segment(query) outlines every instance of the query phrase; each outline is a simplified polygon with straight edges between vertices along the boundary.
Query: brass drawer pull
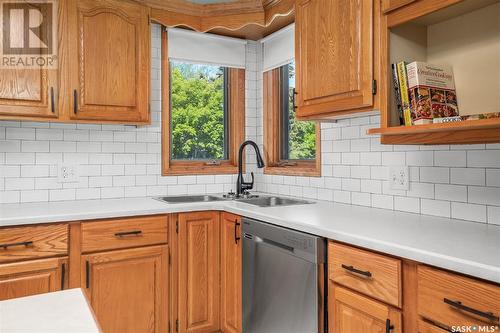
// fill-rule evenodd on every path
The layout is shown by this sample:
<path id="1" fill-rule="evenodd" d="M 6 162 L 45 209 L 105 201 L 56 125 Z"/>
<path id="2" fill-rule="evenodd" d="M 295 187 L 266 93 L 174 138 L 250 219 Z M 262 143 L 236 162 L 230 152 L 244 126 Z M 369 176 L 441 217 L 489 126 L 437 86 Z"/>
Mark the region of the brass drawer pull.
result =
<path id="1" fill-rule="evenodd" d="M 120 232 L 113 234 L 117 237 L 132 236 L 139 236 L 143 233 L 142 232 L 141 230 L 136 230 L 132 231 L 124 232 Z"/>
<path id="2" fill-rule="evenodd" d="M 480 311 L 470 307 L 463 305 L 462 302 L 458 301 L 453 301 L 446 298 L 443 299 L 443 302 L 451 306 L 456 309 L 471 313 L 478 316 L 488 319 L 488 320 L 493 322 L 497 322 L 500 320 L 498 316 L 497 316 L 491 312 L 486 312 Z"/>
<path id="3" fill-rule="evenodd" d="M 0 244 L 0 248 L 4 248 L 6 251 L 9 247 L 20 246 L 24 246 L 26 247 L 31 246 L 33 245 L 33 241 L 28 241 L 24 242 L 12 243 Z"/>
<path id="4" fill-rule="evenodd" d="M 349 266 L 342 264 L 341 267 L 350 272 L 362 275 L 368 278 L 370 278 L 372 277 L 372 273 L 369 271 L 364 271 L 357 269 L 352 266 Z"/>

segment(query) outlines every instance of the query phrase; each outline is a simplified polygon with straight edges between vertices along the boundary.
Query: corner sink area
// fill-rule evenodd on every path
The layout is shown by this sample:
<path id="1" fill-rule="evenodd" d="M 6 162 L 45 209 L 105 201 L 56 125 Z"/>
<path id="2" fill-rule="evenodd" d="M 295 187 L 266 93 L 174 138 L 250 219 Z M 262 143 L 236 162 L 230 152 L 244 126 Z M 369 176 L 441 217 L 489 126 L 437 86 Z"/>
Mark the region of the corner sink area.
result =
<path id="1" fill-rule="evenodd" d="M 203 202 L 221 201 L 226 200 L 224 198 L 212 195 L 194 195 L 190 196 L 186 195 L 181 195 L 183 196 L 170 196 L 158 197 L 154 199 L 167 203 L 172 204 L 190 203 Z"/>
<path id="2" fill-rule="evenodd" d="M 182 195 L 178 196 L 166 196 L 154 198 L 157 200 L 170 204 L 194 203 L 201 202 L 234 201 L 245 203 L 256 206 L 263 207 L 290 206 L 295 205 L 311 204 L 315 202 L 298 199 L 273 196 L 255 196 L 235 198 L 236 197 L 226 197 L 214 195 Z"/>
<path id="3" fill-rule="evenodd" d="M 257 197 L 245 199 L 238 199 L 239 202 L 247 203 L 253 205 L 261 207 L 289 206 L 293 205 L 312 204 L 314 202 L 298 199 L 289 198 L 270 196 L 260 196 L 262 197 Z"/>

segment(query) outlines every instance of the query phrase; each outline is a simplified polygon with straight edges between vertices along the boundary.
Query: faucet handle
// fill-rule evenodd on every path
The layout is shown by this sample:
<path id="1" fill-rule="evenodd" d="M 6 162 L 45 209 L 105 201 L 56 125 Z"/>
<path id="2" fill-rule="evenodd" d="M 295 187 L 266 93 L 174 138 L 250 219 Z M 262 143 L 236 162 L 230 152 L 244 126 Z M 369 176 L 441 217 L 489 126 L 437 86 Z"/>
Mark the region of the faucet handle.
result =
<path id="1" fill-rule="evenodd" d="M 254 174 L 255 173 L 251 172 L 251 182 L 247 182 L 243 181 L 242 184 L 242 189 L 245 190 L 249 190 L 253 189 L 254 181 Z"/>

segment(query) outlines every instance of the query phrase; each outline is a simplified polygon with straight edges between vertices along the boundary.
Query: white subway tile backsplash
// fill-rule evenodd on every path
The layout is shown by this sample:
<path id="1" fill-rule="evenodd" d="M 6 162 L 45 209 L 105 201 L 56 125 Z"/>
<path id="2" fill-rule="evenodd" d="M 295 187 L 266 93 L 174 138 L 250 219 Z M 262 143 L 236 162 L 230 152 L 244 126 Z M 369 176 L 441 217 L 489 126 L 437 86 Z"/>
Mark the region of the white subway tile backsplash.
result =
<path id="1" fill-rule="evenodd" d="M 6 135 L 5 135 L 7 140 L 34 140 L 35 138 L 35 133 L 36 133 L 35 129 L 29 128 L 23 128 L 10 127 L 6 128 Z"/>
<path id="2" fill-rule="evenodd" d="M 477 167 L 496 168 L 500 168 L 500 150 L 482 150 L 478 151 L 467 151 L 467 167 Z"/>
<path id="3" fill-rule="evenodd" d="M 451 217 L 453 218 L 485 223 L 487 222 L 487 207 L 484 205 L 480 205 L 464 203 L 456 202 L 451 202 Z"/>
<path id="4" fill-rule="evenodd" d="M 500 188 L 496 187 L 486 187 L 468 186 L 468 202 L 471 203 L 483 204 L 500 206 Z"/>
<path id="5" fill-rule="evenodd" d="M 419 175 L 420 179 L 421 182 L 432 183 L 450 183 L 450 170 L 449 168 L 437 167 L 421 167 L 419 171 Z"/>
<path id="6" fill-rule="evenodd" d="M 500 187 L 500 169 L 487 169 L 486 172 L 486 184 L 487 186 L 491 186 Z M 477 184 L 480 185 L 485 185 L 483 184 Z"/>
<path id="7" fill-rule="evenodd" d="M 453 184 L 470 185 L 480 185 L 485 186 L 485 169 L 473 168 L 451 168 L 450 170 L 451 174 L 451 178 L 450 182 Z M 487 185 L 490 186 L 492 185 Z"/>
<path id="8" fill-rule="evenodd" d="M 487 209 L 488 222 L 489 224 L 498 225 L 500 226 L 500 207 L 496 206 L 488 206 Z"/>
<path id="9" fill-rule="evenodd" d="M 394 209 L 396 210 L 415 213 L 420 213 L 420 199 L 416 198 L 405 197 L 395 196 L 394 199 Z"/>
<path id="10" fill-rule="evenodd" d="M 467 202 L 467 187 L 465 186 L 454 185 L 436 184 L 435 187 L 435 198 L 437 199 L 450 201 Z"/>
<path id="11" fill-rule="evenodd" d="M 454 167 L 465 167 L 467 164 L 467 153 L 464 151 L 434 151 L 435 166 Z"/>
<path id="12" fill-rule="evenodd" d="M 421 199 L 421 213 L 423 214 L 436 216 L 447 217 L 451 217 L 451 203 L 448 201 L 435 200 L 425 199 Z"/>

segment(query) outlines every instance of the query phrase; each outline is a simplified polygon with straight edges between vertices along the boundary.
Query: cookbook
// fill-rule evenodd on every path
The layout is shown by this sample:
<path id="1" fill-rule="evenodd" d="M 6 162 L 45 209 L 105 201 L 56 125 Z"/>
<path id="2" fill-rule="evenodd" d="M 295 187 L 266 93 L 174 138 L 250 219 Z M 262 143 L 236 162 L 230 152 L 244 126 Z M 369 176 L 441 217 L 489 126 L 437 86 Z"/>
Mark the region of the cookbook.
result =
<path id="1" fill-rule="evenodd" d="M 422 62 L 413 62 L 406 65 L 408 92 L 411 114 L 412 123 L 416 125 L 432 123 L 435 118 L 455 117 L 459 115 L 456 93 L 453 74 L 451 67 L 442 65 L 434 65 Z"/>

